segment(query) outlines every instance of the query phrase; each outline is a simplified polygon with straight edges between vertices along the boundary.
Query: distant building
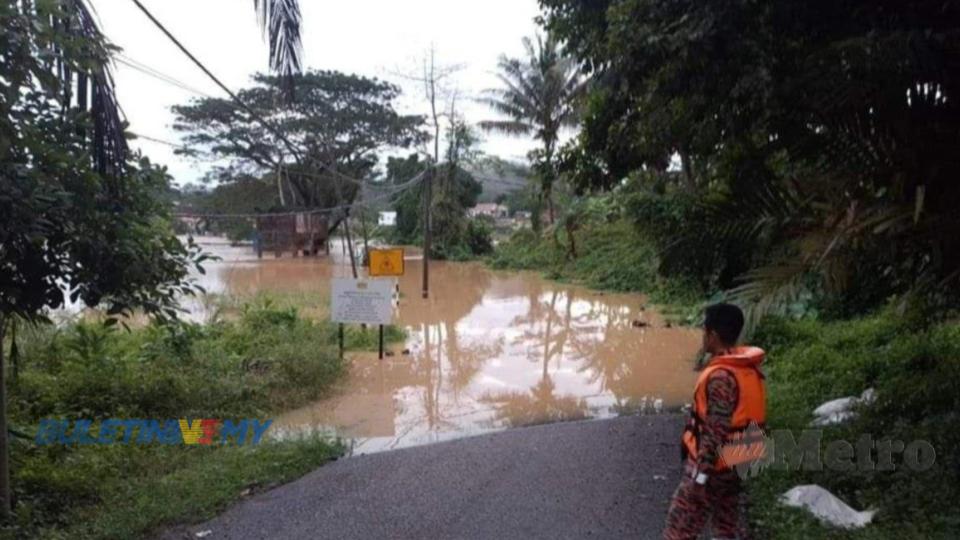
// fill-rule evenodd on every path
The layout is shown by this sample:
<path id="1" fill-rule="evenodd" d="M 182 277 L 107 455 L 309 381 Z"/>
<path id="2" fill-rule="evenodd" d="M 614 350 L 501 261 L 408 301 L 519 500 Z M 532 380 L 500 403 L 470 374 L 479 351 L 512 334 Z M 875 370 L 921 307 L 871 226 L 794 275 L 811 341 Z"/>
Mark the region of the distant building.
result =
<path id="1" fill-rule="evenodd" d="M 380 226 L 396 226 L 397 216 L 397 212 L 393 211 L 383 211 L 379 213 L 378 224 Z"/>
<path id="2" fill-rule="evenodd" d="M 494 203 L 481 203 L 468 210 L 468 217 L 475 218 L 480 216 L 484 216 L 496 219 L 506 218 L 509 217 L 509 211 L 506 206 Z"/>

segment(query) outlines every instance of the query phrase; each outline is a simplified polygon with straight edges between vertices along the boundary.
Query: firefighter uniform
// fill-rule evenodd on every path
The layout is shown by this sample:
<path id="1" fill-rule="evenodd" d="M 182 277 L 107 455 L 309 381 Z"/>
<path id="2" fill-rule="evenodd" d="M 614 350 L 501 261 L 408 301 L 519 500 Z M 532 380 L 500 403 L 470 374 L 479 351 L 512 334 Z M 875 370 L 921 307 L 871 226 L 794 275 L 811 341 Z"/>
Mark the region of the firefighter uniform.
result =
<path id="1" fill-rule="evenodd" d="M 742 480 L 738 471 L 763 458 L 765 449 L 762 437 L 756 437 L 765 424 L 765 382 L 760 367 L 764 359 L 764 351 L 755 347 L 734 347 L 724 354 L 713 356 L 698 378 L 695 389 L 693 406 L 682 440 L 682 453 L 684 457 L 684 476 L 672 500 L 664 533 L 664 540 L 696 540 L 709 522 L 713 537 L 722 540 L 749 537 L 742 494 Z"/>

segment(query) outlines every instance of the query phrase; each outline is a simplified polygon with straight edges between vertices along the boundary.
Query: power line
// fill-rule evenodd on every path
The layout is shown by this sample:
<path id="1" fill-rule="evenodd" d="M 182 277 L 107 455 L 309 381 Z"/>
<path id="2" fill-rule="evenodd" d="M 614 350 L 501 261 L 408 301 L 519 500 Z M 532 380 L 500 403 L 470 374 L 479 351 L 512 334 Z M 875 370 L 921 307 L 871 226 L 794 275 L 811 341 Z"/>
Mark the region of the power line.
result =
<path id="1" fill-rule="evenodd" d="M 244 102 L 224 84 L 178 40 L 143 5 L 139 0 L 132 0 L 143 13 L 196 65 L 222 89 L 244 110 L 282 142 L 298 161 L 300 161 L 300 152 L 286 136 Z M 192 88 L 177 79 L 136 61 L 127 62 L 131 59 L 125 57 L 118 60 L 133 68 L 146 72 L 153 71 L 149 75 L 184 89 L 213 99 L 218 99 Z M 343 174 L 336 170 L 334 161 L 322 165 L 328 172 L 343 179 L 362 186 L 365 181 Z M 142 66 L 130 66 L 135 63 Z"/>
<path id="2" fill-rule="evenodd" d="M 211 99 L 216 99 L 215 97 L 207 93 L 197 89 L 173 77 L 124 55 L 117 54 L 114 58 L 118 63 L 151 77 L 191 93 L 199 95 Z"/>
<path id="3" fill-rule="evenodd" d="M 178 143 L 130 131 L 129 133 L 140 139 L 164 145 L 178 149 L 184 149 L 188 146 L 183 143 Z M 342 174 L 336 174 L 347 180 L 358 184 L 362 187 L 376 186 L 378 184 L 371 182 L 361 181 Z M 322 175 L 308 172 L 297 172 L 289 173 L 288 171 L 287 175 L 305 176 L 309 178 L 320 179 L 328 179 Z M 410 182 L 409 180 L 402 184 L 394 184 L 386 186 L 402 192 L 402 189 L 395 189 L 399 186 L 401 188 Z M 335 172 L 329 168 L 327 172 Z"/>
<path id="4" fill-rule="evenodd" d="M 223 83 L 200 61 L 138 0 L 131 0 L 151 21 L 163 33 L 198 67 L 223 90 L 243 109 L 270 132 L 281 140 L 297 161 L 301 161 L 299 149 L 281 132 L 243 101 Z M 361 186 L 365 184 L 363 180 L 354 178 L 339 172 L 334 167 L 335 163 L 331 162 L 324 165 L 324 169 L 337 176 Z M 160 76 L 168 78 L 170 83 L 179 85 L 177 80 L 171 77 L 163 75 L 159 71 L 153 70 Z M 304 173 L 305 176 L 318 176 Z"/>
<path id="5" fill-rule="evenodd" d="M 279 217 L 303 214 L 305 215 L 328 214 L 334 211 L 356 207 L 367 207 L 371 204 L 390 199 L 398 194 L 413 188 L 423 180 L 427 169 L 403 184 L 394 186 L 394 190 L 387 193 L 381 193 L 361 203 L 349 203 L 330 207 L 307 210 L 266 213 L 209 214 L 193 213 L 175 213 L 174 217 L 188 217 L 206 219 L 245 219 L 263 217 Z"/>
<path id="6" fill-rule="evenodd" d="M 282 141 L 293 155 L 299 159 L 300 153 L 298 149 L 277 129 L 243 101 L 223 83 L 178 40 L 170 32 L 163 24 L 159 22 L 147 8 L 138 0 L 131 0 L 178 48 L 198 67 L 222 89 L 239 105 L 265 127 Z"/>
<path id="7" fill-rule="evenodd" d="M 187 148 L 184 144 L 180 143 L 176 143 L 169 141 L 145 135 L 133 132 L 129 132 L 137 138 L 156 143 L 161 144 L 180 149 Z"/>

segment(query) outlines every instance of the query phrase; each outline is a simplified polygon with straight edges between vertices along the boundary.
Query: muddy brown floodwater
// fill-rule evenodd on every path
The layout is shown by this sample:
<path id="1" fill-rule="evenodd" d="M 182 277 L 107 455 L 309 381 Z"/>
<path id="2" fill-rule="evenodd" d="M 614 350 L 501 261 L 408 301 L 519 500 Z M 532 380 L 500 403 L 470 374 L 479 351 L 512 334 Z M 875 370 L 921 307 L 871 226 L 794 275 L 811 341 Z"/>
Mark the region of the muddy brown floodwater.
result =
<path id="1" fill-rule="evenodd" d="M 422 262 L 415 256 L 406 261 L 406 275 L 400 278 L 401 300 L 394 320 L 407 331 L 406 343 L 393 346 L 393 355 L 380 361 L 375 354 L 350 354 L 350 373 L 329 398 L 278 416 L 271 431 L 277 438 L 310 432 L 334 433 L 350 441 L 354 452 L 365 453 L 457 438 L 500 429 L 551 422 L 650 413 L 679 408 L 688 400 L 695 376 L 691 368 L 700 343 L 697 329 L 667 326 L 641 295 L 600 293 L 546 280 L 533 273 L 492 271 L 477 263 L 431 263 L 431 298 L 420 298 Z M 248 249 L 208 243 L 205 247 L 224 259 L 210 266 L 201 283 L 212 292 L 240 294 L 268 291 L 328 298 L 330 277 L 349 275 L 350 270 L 340 248 L 335 247 L 331 258 L 256 259 Z M 202 304 L 192 307 L 202 319 Z"/>

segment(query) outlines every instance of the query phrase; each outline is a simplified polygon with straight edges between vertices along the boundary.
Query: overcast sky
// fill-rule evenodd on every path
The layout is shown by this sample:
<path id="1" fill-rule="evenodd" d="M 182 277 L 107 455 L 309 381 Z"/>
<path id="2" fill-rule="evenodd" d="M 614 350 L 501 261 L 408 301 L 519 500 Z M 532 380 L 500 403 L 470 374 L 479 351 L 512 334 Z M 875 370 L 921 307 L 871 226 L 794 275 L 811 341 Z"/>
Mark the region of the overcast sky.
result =
<path id="1" fill-rule="evenodd" d="M 470 97 L 498 84 L 494 74 L 499 55 L 522 56 L 521 39 L 536 32 L 537 0 L 350 0 L 344 1 L 301 0 L 305 67 L 336 70 L 389 80 L 405 88 L 400 112 L 422 114 L 428 112 L 419 86 L 399 79 L 395 73 L 415 71 L 425 52 L 434 44 L 439 63 L 464 65 L 455 80 L 462 95 Z M 142 0 L 144 5 L 232 90 L 249 84 L 252 73 L 267 69 L 267 49 L 261 38 L 251 0 Z M 227 96 L 182 54 L 129 0 L 91 0 L 107 37 L 131 59 L 184 82 L 189 87 L 217 97 Z M 178 135 L 170 128 L 173 120 L 170 105 L 185 103 L 197 94 L 160 81 L 118 62 L 114 70 L 119 101 L 135 133 L 179 143 Z M 167 165 L 177 184 L 197 181 L 210 165 L 175 156 L 171 146 L 139 139 L 134 144 L 157 163 Z M 483 152 L 507 159 L 522 160 L 534 144 L 530 139 L 484 134 Z M 461 100 L 467 120 L 474 123 L 493 116 L 485 106 Z"/>

